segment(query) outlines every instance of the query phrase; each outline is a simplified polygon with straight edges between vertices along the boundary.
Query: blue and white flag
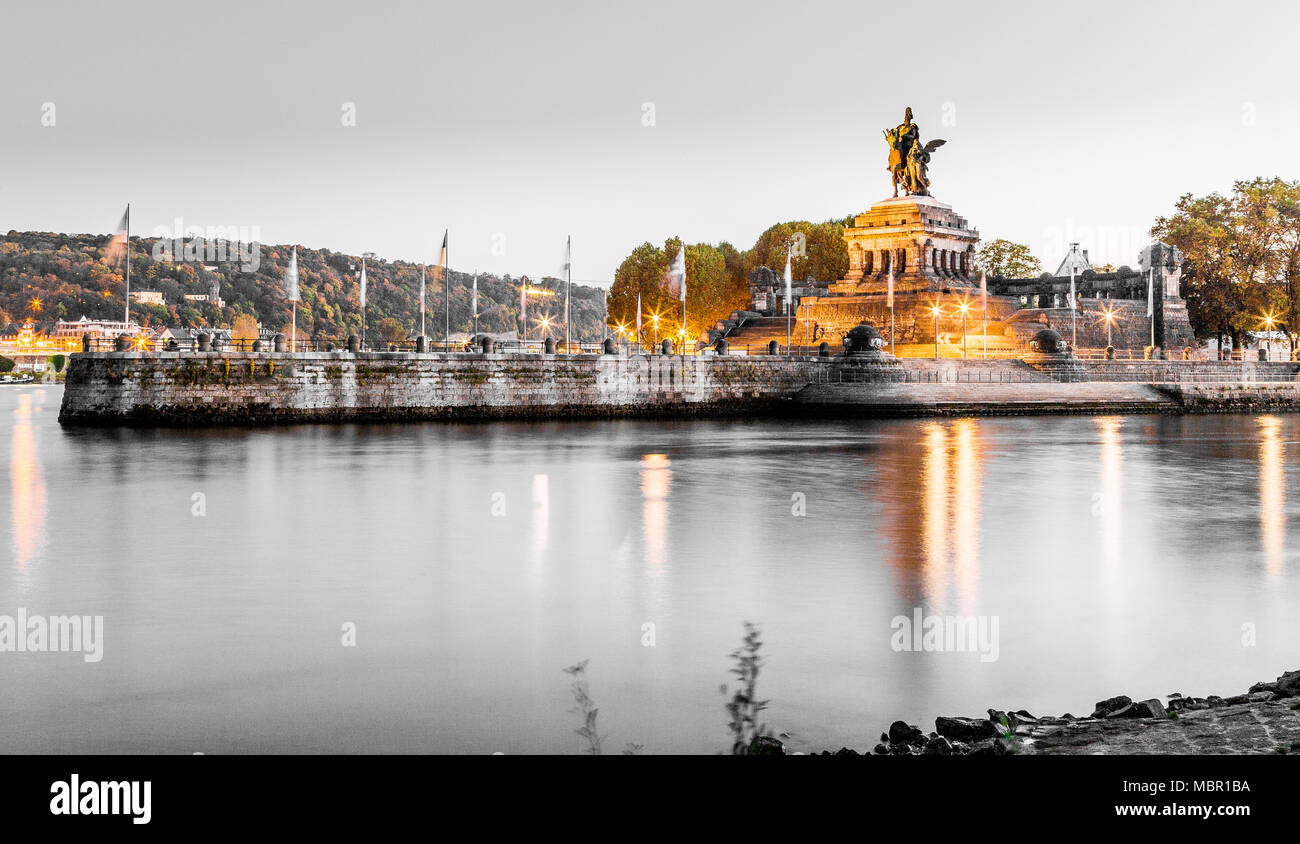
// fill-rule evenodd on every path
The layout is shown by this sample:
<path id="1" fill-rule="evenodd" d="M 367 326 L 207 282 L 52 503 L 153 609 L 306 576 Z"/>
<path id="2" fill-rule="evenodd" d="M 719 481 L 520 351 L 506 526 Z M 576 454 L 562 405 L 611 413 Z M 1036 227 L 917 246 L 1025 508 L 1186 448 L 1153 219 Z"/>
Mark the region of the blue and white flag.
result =
<path id="1" fill-rule="evenodd" d="M 791 254 L 789 247 L 787 253 L 787 261 L 784 269 L 783 278 L 785 286 L 785 308 L 788 314 L 792 301 L 792 277 Z"/>
<path id="2" fill-rule="evenodd" d="M 366 260 L 363 256 L 363 264 L 360 279 L 360 308 L 364 311 L 366 304 L 366 291 L 367 287 L 366 266 Z"/>

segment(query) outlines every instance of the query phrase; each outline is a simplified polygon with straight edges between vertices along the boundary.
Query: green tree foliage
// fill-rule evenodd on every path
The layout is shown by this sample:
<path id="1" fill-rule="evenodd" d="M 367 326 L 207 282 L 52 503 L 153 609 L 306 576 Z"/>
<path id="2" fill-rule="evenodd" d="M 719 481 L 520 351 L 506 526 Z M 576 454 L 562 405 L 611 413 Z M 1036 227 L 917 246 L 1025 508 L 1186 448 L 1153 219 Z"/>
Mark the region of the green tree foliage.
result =
<path id="1" fill-rule="evenodd" d="M 682 310 L 679 282 L 668 273 L 683 244 L 679 238 L 669 238 L 662 249 L 647 242 L 637 247 L 619 266 L 609 296 L 609 317 L 611 327 L 623 326 L 630 330 L 635 327 L 637 298 L 640 293 L 643 342 L 654 342 L 654 315 L 659 315 L 659 337 L 674 335 L 681 327 Z M 685 258 L 687 280 L 686 329 L 689 343 L 717 321 L 747 302 L 748 292 L 743 279 L 735 274 L 739 254 L 729 245 L 687 244 Z M 728 263 L 729 252 L 733 263 L 729 270 Z"/>
<path id="2" fill-rule="evenodd" d="M 791 256 L 792 277 L 797 283 L 809 277 L 822 281 L 841 279 L 847 273 L 849 262 L 847 248 L 843 239 L 844 221 L 815 222 L 793 221 L 773 225 L 763 232 L 752 247 L 744 256 L 744 271 L 746 276 L 761 265 L 780 273 L 784 271 L 788 248 Z"/>
<path id="3" fill-rule="evenodd" d="M 989 278 L 1001 276 L 1007 278 L 1034 278 L 1043 272 L 1040 261 L 1033 254 L 1028 246 L 1003 239 L 996 239 L 981 244 L 977 251 L 975 259 L 975 269 L 979 272 L 985 272 Z"/>
<path id="4" fill-rule="evenodd" d="M 6 357 L 0 356 L 0 373 L 7 373 L 12 371 L 16 365 L 15 361 Z"/>
<path id="5" fill-rule="evenodd" d="M 1235 182 L 1231 196 L 1214 193 L 1200 197 L 1187 194 L 1179 199 L 1171 216 L 1158 218 L 1150 232 L 1153 236 L 1180 249 L 1186 258 L 1182 286 L 1192 324 L 1199 337 L 1229 336 L 1238 344 L 1244 333 L 1264 327 L 1265 315 L 1272 315 L 1292 334 L 1300 333 L 1300 183 L 1274 177 Z"/>
<path id="6" fill-rule="evenodd" d="M 65 355 L 61 354 L 56 354 L 49 357 L 49 362 L 56 373 L 60 373 L 66 364 L 67 359 Z"/>

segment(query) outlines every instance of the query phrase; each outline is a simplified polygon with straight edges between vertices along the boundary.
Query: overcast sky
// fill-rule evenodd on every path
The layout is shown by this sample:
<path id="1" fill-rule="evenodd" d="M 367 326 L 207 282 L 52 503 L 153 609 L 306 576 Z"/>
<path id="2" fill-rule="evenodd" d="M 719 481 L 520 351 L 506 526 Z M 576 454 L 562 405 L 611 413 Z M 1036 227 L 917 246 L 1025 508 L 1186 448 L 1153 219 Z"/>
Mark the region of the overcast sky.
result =
<path id="1" fill-rule="evenodd" d="M 0 229 L 108 232 L 130 200 L 135 235 L 173 224 L 255 227 L 261 241 L 435 261 L 444 228 L 451 229 L 450 262 L 457 269 L 533 275 L 558 273 L 566 234 L 574 238 L 574 280 L 606 281 L 635 245 L 672 236 L 749 247 L 765 226 L 786 219 L 822 220 L 860 212 L 891 193 L 881 129 L 898 124 L 910 104 L 924 140 L 948 139 L 932 160 L 933 193 L 990 238 L 1027 242 L 1050 270 L 1070 241 L 1081 241 L 1096 263 L 1134 264 L 1152 222 L 1186 192 L 1227 191 L 1235 178 L 1300 175 L 1300 103 L 1293 43 L 1300 28 L 1300 5 L 1293 2 L 943 2 L 507 2 L 92 3 L 4 0 L 0 19 Z M 343 125 L 353 103 L 356 125 Z"/>

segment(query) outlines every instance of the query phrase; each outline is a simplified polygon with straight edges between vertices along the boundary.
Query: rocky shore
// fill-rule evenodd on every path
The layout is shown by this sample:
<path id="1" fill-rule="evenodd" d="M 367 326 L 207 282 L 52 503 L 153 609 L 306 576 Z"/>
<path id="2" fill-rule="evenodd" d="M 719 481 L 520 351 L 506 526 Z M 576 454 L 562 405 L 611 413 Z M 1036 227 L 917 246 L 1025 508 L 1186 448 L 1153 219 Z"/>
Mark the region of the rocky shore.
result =
<path id="1" fill-rule="evenodd" d="M 987 710 L 987 717 L 938 717 L 931 733 L 900 720 L 892 723 L 869 754 L 846 748 L 818 755 L 930 755 L 1261 754 L 1271 753 L 1300 755 L 1300 670 L 1283 673 L 1276 681 L 1256 683 L 1244 693 L 1228 697 L 1195 697 L 1172 692 L 1164 703 L 1155 698 L 1136 701 L 1123 694 L 1097 702 L 1089 715 L 1036 716 L 1025 710 Z M 768 743 L 765 751 L 785 752 Z"/>

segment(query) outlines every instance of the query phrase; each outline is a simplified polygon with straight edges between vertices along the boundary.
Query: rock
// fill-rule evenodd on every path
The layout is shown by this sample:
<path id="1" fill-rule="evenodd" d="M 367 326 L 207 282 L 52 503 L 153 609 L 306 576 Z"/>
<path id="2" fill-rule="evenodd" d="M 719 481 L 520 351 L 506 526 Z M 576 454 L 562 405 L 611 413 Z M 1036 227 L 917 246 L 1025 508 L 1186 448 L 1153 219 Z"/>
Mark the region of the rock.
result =
<path id="1" fill-rule="evenodd" d="M 1249 702 L 1249 697 L 1245 693 L 1240 695 L 1236 695 L 1223 699 L 1224 704 L 1229 705 L 1235 705 Z"/>
<path id="2" fill-rule="evenodd" d="M 1158 699 L 1153 698 L 1134 704 L 1134 708 L 1137 713 L 1136 717 L 1147 718 L 1167 718 L 1168 714 L 1163 706 Z"/>
<path id="3" fill-rule="evenodd" d="M 1262 691 L 1276 692 L 1278 688 L 1278 682 L 1257 682 L 1249 688 L 1248 693 L 1254 693 Z"/>
<path id="4" fill-rule="evenodd" d="M 989 739 L 971 747 L 970 755 L 976 756 L 997 755 L 1006 755 L 1010 752 L 1007 743 L 999 739 Z"/>
<path id="5" fill-rule="evenodd" d="M 1105 718 L 1111 713 L 1122 709 L 1132 704 L 1132 699 L 1126 695 L 1121 695 L 1098 702 L 1094 707 L 1094 711 L 1091 717 L 1096 718 Z"/>
<path id="6" fill-rule="evenodd" d="M 1027 711 L 1022 709 L 1023 710 L 1018 710 L 1013 713 L 1016 716 L 1021 720 L 1025 722 L 1031 722 L 1039 720 Z"/>
<path id="7" fill-rule="evenodd" d="M 1300 695 L 1300 670 L 1283 673 L 1276 682 L 1276 687 L 1274 691 L 1281 697 L 1287 697 Z"/>
<path id="8" fill-rule="evenodd" d="M 1130 718 L 1135 718 L 1140 717 L 1138 713 L 1136 705 L 1131 703 L 1121 708 L 1113 711 L 1103 716 L 1108 720 Z"/>
<path id="9" fill-rule="evenodd" d="M 889 742 L 890 740 L 889 734 L 886 732 L 881 734 L 880 739 L 883 742 Z"/>
<path id="10" fill-rule="evenodd" d="M 1204 699 L 1206 704 L 1210 707 L 1220 707 L 1227 705 L 1224 699 L 1215 695 L 1211 695 Z"/>
<path id="11" fill-rule="evenodd" d="M 1248 694 L 1247 697 L 1250 702 L 1262 702 L 1272 700 L 1276 695 L 1276 693 L 1272 691 L 1259 691 Z"/>
<path id="12" fill-rule="evenodd" d="M 1076 716 L 1074 716 L 1070 713 L 1067 712 L 1061 716 L 1060 720 L 1068 722 L 1076 720 Z"/>
<path id="13" fill-rule="evenodd" d="M 748 755 L 756 756 L 771 755 L 786 755 L 784 744 L 777 738 L 770 736 L 758 736 L 751 743 L 748 749 Z"/>
<path id="14" fill-rule="evenodd" d="M 890 747 L 884 743 L 880 743 L 875 746 L 873 753 L 877 755 L 888 755 L 890 752 Z"/>
<path id="15" fill-rule="evenodd" d="M 888 740 L 894 744 L 908 744 L 922 738 L 923 734 L 919 727 L 908 724 L 900 720 L 891 724 L 887 736 Z"/>
<path id="16" fill-rule="evenodd" d="M 953 750 L 951 742 L 943 736 L 939 736 L 926 743 L 923 753 L 925 755 L 951 755 Z"/>
<path id="17" fill-rule="evenodd" d="M 936 719 L 936 729 L 939 735 L 954 740 L 977 741 L 997 736 L 993 722 L 988 719 L 977 719 L 946 717 L 942 716 Z"/>
<path id="18" fill-rule="evenodd" d="M 855 749 L 844 747 L 842 747 L 832 755 L 837 756 L 859 756 L 860 754 Z"/>
<path id="19" fill-rule="evenodd" d="M 997 723 L 1007 719 L 1007 712 L 993 709 L 987 709 L 988 716 L 990 721 Z"/>

